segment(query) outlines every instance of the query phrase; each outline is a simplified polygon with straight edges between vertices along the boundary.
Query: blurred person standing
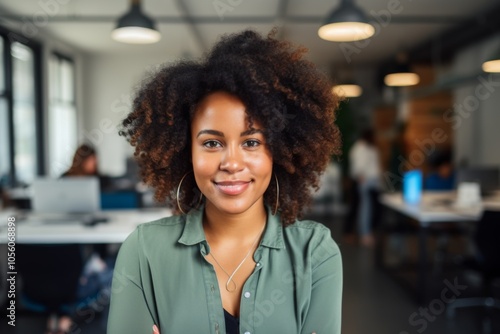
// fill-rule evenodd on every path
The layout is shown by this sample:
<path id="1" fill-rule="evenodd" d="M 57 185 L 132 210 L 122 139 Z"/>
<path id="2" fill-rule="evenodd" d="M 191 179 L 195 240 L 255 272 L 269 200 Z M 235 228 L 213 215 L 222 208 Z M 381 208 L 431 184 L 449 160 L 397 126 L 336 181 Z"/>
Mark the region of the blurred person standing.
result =
<path id="1" fill-rule="evenodd" d="M 374 238 L 372 232 L 374 221 L 374 212 L 376 197 L 381 187 L 381 179 L 380 160 L 378 151 L 375 145 L 374 131 L 371 129 L 365 129 L 362 133 L 360 137 L 354 144 L 349 154 L 350 170 L 351 178 L 357 182 L 359 199 L 359 208 L 357 216 L 357 222 L 358 232 L 360 239 L 362 245 L 370 247 L 374 245 Z"/>

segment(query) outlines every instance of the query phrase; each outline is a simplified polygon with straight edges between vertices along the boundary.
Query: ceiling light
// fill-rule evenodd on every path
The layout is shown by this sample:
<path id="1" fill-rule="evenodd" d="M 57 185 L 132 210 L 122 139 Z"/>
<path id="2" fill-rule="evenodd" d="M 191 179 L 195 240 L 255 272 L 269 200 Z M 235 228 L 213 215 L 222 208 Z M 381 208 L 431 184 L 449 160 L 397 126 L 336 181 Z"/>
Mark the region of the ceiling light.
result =
<path id="1" fill-rule="evenodd" d="M 332 88 L 332 92 L 337 95 L 341 97 L 351 98 L 358 97 L 362 95 L 362 89 L 359 85 L 353 84 L 340 84 L 342 85 L 337 85 Z"/>
<path id="2" fill-rule="evenodd" d="M 384 78 L 384 83 L 388 86 L 402 87 L 407 86 L 412 86 L 417 85 L 420 81 L 419 75 L 413 72 L 408 64 L 407 53 L 401 52 L 396 56 L 397 62 L 388 69 Z"/>
<path id="3" fill-rule="evenodd" d="M 324 40 L 339 42 L 346 42 L 364 40 L 374 35 L 375 31 L 374 26 L 368 23 L 368 18 L 360 8 L 354 4 L 353 0 L 340 0 L 342 1 L 339 7 L 333 10 L 329 15 L 323 26 L 319 27 L 318 34 Z"/>
<path id="4" fill-rule="evenodd" d="M 161 35 L 155 27 L 154 21 L 147 16 L 141 11 L 140 4 L 140 0 L 131 0 L 131 9 L 118 20 L 117 27 L 112 31 L 111 35 L 113 39 L 119 42 L 133 44 L 149 44 L 158 42 L 161 38 Z"/>
<path id="5" fill-rule="evenodd" d="M 420 81 L 418 74 L 410 72 L 402 72 L 398 73 L 393 73 L 386 75 L 384 79 L 384 83 L 388 86 L 397 86 L 401 87 L 406 86 L 410 86 L 417 85 Z"/>
<path id="6" fill-rule="evenodd" d="M 482 65 L 482 68 L 484 72 L 495 73 L 500 73 L 500 52 L 497 52 L 497 54 L 489 60 L 484 62 Z"/>
<path id="7" fill-rule="evenodd" d="M 491 73 L 500 73 L 500 59 L 495 59 L 497 60 L 491 60 L 483 63 L 482 66 L 483 71 Z"/>

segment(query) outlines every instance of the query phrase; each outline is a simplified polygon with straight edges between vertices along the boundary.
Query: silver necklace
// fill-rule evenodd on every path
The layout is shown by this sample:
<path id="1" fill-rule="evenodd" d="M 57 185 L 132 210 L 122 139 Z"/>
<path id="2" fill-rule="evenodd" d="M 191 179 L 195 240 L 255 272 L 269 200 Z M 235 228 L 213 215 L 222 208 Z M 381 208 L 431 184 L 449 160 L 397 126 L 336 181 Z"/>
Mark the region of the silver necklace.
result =
<path id="1" fill-rule="evenodd" d="M 228 279 L 225 285 L 226 290 L 229 292 L 233 292 L 235 291 L 237 287 L 235 282 L 233 279 L 236 273 L 241 267 L 247 259 L 251 253 L 251 252 L 260 238 L 264 230 L 265 226 L 264 224 L 264 227 L 262 231 L 258 235 L 252 245 L 243 259 L 232 273 L 233 274 L 229 274 L 224 268 L 217 260 L 214 256 L 212 251 L 209 254 L 215 262 L 229 278 Z"/>

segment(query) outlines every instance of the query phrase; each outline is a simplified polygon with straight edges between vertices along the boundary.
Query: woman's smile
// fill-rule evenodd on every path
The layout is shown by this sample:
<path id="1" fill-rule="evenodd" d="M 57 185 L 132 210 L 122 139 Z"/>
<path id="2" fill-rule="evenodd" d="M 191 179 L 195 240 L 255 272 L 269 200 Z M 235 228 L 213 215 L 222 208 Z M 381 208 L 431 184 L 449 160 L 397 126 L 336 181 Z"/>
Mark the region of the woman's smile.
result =
<path id="1" fill-rule="evenodd" d="M 224 181 L 220 182 L 214 182 L 217 188 L 223 193 L 227 195 L 235 196 L 240 194 L 244 192 L 250 185 L 252 181 Z"/>

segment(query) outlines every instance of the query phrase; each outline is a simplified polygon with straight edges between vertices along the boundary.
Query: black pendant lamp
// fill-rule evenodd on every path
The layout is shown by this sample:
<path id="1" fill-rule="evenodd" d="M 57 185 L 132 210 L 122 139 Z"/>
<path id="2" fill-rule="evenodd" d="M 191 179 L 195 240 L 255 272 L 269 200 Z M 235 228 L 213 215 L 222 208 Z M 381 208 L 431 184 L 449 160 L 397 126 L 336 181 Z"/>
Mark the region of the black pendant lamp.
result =
<path id="1" fill-rule="evenodd" d="M 491 73 L 500 73 L 500 48 L 493 56 L 482 64 L 482 68 L 484 72 Z"/>
<path id="2" fill-rule="evenodd" d="M 131 6 L 129 11 L 121 17 L 119 19 L 116 28 L 112 31 L 111 35 L 113 39 L 119 42 L 133 44 L 150 44 L 158 42 L 161 38 L 161 35 L 155 27 L 154 21 L 143 13 L 140 6 L 140 0 L 131 0 Z"/>
<path id="3" fill-rule="evenodd" d="M 417 85 L 420 81 L 419 75 L 411 70 L 408 62 L 408 58 L 406 53 L 402 52 L 397 55 L 395 63 L 387 70 L 384 80 L 385 85 L 395 87 L 401 87 L 412 86 Z"/>
<path id="4" fill-rule="evenodd" d="M 341 0 L 341 4 L 331 12 L 323 25 L 318 29 L 318 35 L 325 40 L 339 42 L 349 42 L 363 40 L 369 38 L 374 35 L 375 31 L 374 27 L 368 22 L 368 18 L 361 8 L 355 5 L 354 0 Z"/>

